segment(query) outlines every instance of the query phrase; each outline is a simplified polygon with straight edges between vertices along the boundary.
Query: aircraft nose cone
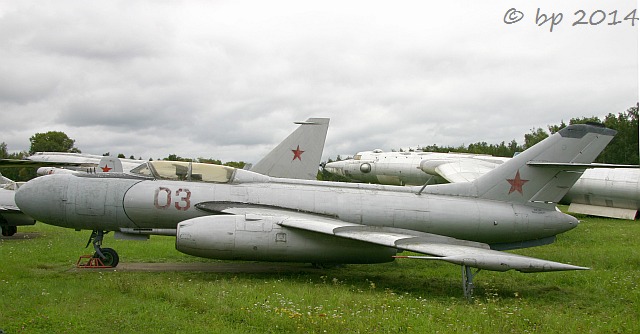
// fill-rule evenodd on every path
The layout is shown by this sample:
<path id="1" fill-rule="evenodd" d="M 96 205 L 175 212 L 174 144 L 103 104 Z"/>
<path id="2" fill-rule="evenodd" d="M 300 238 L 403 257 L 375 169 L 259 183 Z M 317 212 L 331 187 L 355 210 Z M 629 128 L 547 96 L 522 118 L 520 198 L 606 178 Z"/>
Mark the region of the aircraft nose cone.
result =
<path id="1" fill-rule="evenodd" d="M 337 162 L 333 162 L 327 163 L 324 167 L 324 169 L 330 173 L 338 175 L 344 176 L 344 163 L 341 161 L 335 161 Z"/>
<path id="2" fill-rule="evenodd" d="M 66 183 L 60 182 L 62 178 L 68 177 L 70 175 L 50 175 L 36 178 L 19 187 L 15 194 L 15 202 L 21 211 L 39 221 L 56 225 L 64 219 L 64 200 L 66 193 Z"/>
<path id="3" fill-rule="evenodd" d="M 568 231 L 578 226 L 579 222 L 580 221 L 576 218 L 570 215 L 564 214 L 562 214 L 557 220 L 554 224 L 552 221 L 550 228 L 557 231 L 557 233 L 560 233 Z"/>

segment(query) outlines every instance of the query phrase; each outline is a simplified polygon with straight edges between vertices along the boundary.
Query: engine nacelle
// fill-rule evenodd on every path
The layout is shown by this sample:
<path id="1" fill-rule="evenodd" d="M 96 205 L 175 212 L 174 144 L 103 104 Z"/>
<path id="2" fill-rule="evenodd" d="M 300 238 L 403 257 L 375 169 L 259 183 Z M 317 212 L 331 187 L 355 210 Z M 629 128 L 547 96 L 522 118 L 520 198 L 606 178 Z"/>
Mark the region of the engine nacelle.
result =
<path id="1" fill-rule="evenodd" d="M 338 263 L 377 263 L 393 261 L 393 256 L 397 253 L 396 249 L 348 239 L 302 230 L 280 226 L 278 223 L 288 218 L 279 217 L 248 215 L 216 215 L 193 218 L 178 224 L 176 239 L 176 250 L 191 255 L 208 258 L 228 260 L 239 260 L 285 262 Z"/>

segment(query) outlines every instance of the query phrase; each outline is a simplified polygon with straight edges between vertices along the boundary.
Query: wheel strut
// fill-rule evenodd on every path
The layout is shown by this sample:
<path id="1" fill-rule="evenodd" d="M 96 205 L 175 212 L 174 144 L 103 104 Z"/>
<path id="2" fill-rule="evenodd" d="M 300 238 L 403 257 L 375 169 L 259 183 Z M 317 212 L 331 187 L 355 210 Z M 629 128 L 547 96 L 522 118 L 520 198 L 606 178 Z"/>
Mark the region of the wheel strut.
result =
<path id="1" fill-rule="evenodd" d="M 478 272 L 482 269 L 477 269 L 477 271 L 473 272 L 470 266 L 466 265 L 462 265 L 462 280 L 464 296 L 470 301 L 471 301 L 474 287 L 473 284 L 473 279 Z"/>
<path id="2" fill-rule="evenodd" d="M 100 230 L 93 230 L 85 248 L 92 244 L 95 251 L 93 255 L 82 255 L 78 261 L 77 267 L 88 268 L 109 268 L 116 267 L 119 262 L 119 257 L 117 253 L 114 249 L 101 247 L 104 236 L 107 232 Z M 82 259 L 86 259 L 86 258 L 90 259 L 85 264 L 81 264 Z"/>

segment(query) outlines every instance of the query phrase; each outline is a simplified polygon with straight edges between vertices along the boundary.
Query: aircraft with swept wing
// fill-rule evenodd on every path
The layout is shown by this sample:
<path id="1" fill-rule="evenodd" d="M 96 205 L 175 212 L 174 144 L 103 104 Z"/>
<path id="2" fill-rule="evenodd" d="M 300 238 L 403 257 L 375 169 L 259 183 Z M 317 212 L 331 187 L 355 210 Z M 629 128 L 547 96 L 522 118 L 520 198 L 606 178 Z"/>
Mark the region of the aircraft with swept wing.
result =
<path id="1" fill-rule="evenodd" d="M 17 231 L 17 226 L 35 225 L 35 220 L 25 214 L 19 209 L 14 200 L 15 192 L 21 184 L 3 176 L 0 173 L 0 227 L 2 232 L 2 236 L 13 236 Z"/>
<path id="2" fill-rule="evenodd" d="M 300 126 L 255 165 L 251 170 L 268 176 L 302 179 L 316 179 L 319 165 L 329 124 L 329 118 L 310 118 L 303 122 L 293 122 Z M 0 167 L 38 167 L 38 175 L 69 174 L 123 173 L 144 164 L 145 160 L 121 159 L 115 157 L 76 153 L 50 152 L 38 152 L 24 159 L 0 159 Z M 14 198 L 15 191 L 20 184 L 0 175 L 0 224 L 3 236 L 11 236 L 17 232 L 17 226 L 36 224 L 33 219 L 23 214 L 16 205 Z M 139 230 L 132 236 L 123 231 L 117 235 L 121 238 L 135 238 L 143 232 Z M 176 235 L 173 230 L 167 232 L 162 229 L 156 229 L 149 232 L 151 233 Z"/>
<path id="3" fill-rule="evenodd" d="M 418 152 L 384 152 L 380 150 L 358 152 L 352 159 L 330 162 L 324 165 L 324 169 L 330 173 L 346 177 L 355 181 L 395 185 L 416 185 L 464 182 L 472 181 L 510 159 L 487 155 L 456 153 Z M 569 205 L 568 212 L 622 219 L 635 219 L 640 209 L 640 170 L 638 166 L 618 165 L 602 165 L 597 168 L 587 169 L 560 203 Z"/>
<path id="4" fill-rule="evenodd" d="M 101 247 L 104 234 L 109 231 L 156 229 L 175 230 L 177 250 L 196 256 L 219 259 L 324 263 L 376 263 L 392 261 L 400 250 L 423 254 L 405 256 L 411 258 L 445 261 L 462 266 L 464 292 L 469 297 L 473 288 L 473 268 L 500 271 L 538 272 L 589 269 L 579 266 L 512 254 L 504 250 L 544 245 L 554 242 L 556 235 L 578 226 L 578 219 L 558 211 L 556 204 L 615 135 L 616 131 L 596 125 L 570 125 L 536 145 L 471 182 L 412 187 L 360 184 L 275 178 L 249 171 L 222 166 L 162 161 L 147 162 L 125 174 L 104 173 L 100 174 L 53 175 L 28 181 L 16 194 L 16 202 L 23 211 L 45 223 L 69 228 L 93 230 L 95 252 L 107 265 L 116 266 L 119 258 L 114 250 Z M 296 162 L 301 146 L 286 158 L 288 162 Z"/>
<path id="5" fill-rule="evenodd" d="M 293 122 L 301 126 L 250 169 L 254 172 L 275 177 L 284 177 L 298 179 L 316 179 L 321 156 L 323 150 L 329 123 L 329 118 L 311 118 L 303 122 Z M 70 174 L 81 172 L 91 173 L 108 172 L 127 172 L 145 162 L 141 160 L 118 158 L 80 153 L 54 152 L 37 152 L 23 159 L 0 159 L 0 167 L 38 167 L 37 175 L 47 175 L 63 173 Z M 291 164 L 280 163 L 293 153 Z M 299 143 L 292 150 L 288 147 L 293 142 Z M 305 152 L 305 159 L 301 158 Z"/>
<path id="6" fill-rule="evenodd" d="M 37 168 L 37 175 L 47 175 L 65 173 L 76 173 L 81 172 L 88 173 L 111 172 L 119 172 L 128 171 L 140 165 L 145 160 L 122 159 L 114 157 L 79 153 L 55 152 L 37 152 L 23 159 L 0 159 L 0 167 L 12 167 L 16 168 L 29 167 Z"/>
<path id="7" fill-rule="evenodd" d="M 461 182 L 466 182 L 474 180 L 483 174 L 509 160 L 509 158 L 498 157 L 480 154 L 452 153 L 424 152 L 387 152 L 378 149 L 371 151 L 357 152 L 352 159 L 341 160 L 327 163 L 322 167 L 328 172 L 362 182 L 377 183 L 391 185 L 417 185 Z"/>

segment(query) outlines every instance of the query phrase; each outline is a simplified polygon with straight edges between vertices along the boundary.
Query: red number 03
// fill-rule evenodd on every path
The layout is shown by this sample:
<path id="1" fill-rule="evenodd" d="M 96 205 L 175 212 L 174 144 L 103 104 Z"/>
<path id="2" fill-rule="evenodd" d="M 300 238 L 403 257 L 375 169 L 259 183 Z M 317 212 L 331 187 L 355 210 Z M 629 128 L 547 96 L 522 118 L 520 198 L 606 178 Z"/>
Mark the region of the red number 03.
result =
<path id="1" fill-rule="evenodd" d="M 170 207 L 172 202 L 172 191 L 165 187 L 160 187 L 155 190 L 154 199 L 154 206 L 158 209 L 166 209 Z M 174 192 L 177 199 L 174 203 L 175 208 L 178 210 L 185 211 L 189 209 L 191 205 L 190 199 L 191 195 L 191 191 L 185 188 L 181 188 Z"/>

